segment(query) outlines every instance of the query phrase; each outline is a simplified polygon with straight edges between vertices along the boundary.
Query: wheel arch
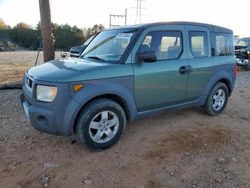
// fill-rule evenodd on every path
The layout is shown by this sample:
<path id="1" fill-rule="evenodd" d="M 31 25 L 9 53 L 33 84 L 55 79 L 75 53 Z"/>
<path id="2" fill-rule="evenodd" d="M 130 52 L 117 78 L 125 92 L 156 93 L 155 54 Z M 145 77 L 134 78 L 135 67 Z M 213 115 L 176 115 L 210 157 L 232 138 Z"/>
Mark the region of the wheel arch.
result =
<path id="1" fill-rule="evenodd" d="M 81 105 L 78 111 L 74 120 L 73 127 L 73 131 L 75 134 L 76 123 L 79 118 L 80 113 L 86 108 L 86 106 L 95 100 L 100 99 L 109 99 L 119 104 L 123 109 L 125 113 L 126 117 L 127 120 L 131 121 L 136 118 L 134 117 L 136 116 L 134 111 L 131 108 L 130 104 L 121 96 L 117 94 L 111 93 L 105 93 L 101 94 L 94 96 L 93 97 L 88 99 L 85 103 Z"/>
<path id="2" fill-rule="evenodd" d="M 220 82 L 224 83 L 227 87 L 228 88 L 229 96 L 231 96 L 234 86 L 235 80 L 232 75 L 225 71 L 222 71 L 218 72 L 214 75 L 212 77 L 209 81 L 203 92 L 203 94 L 200 100 L 200 105 L 204 105 L 211 90 L 218 82 Z"/>
<path id="3" fill-rule="evenodd" d="M 231 95 L 232 91 L 232 86 L 229 80 L 225 78 L 218 80 L 215 84 L 219 82 L 223 83 L 227 86 L 228 90 L 229 97 Z"/>

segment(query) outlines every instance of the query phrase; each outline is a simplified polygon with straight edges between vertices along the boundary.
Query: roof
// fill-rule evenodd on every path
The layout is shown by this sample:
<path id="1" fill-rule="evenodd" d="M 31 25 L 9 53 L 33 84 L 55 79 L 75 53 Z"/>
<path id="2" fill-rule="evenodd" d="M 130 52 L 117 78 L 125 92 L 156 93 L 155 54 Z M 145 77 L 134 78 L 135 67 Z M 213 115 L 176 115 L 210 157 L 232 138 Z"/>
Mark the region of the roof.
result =
<path id="1" fill-rule="evenodd" d="M 138 29 L 144 29 L 155 26 L 166 25 L 189 25 L 196 26 L 205 27 L 211 30 L 211 31 L 218 32 L 228 33 L 232 34 L 233 32 L 232 30 L 227 28 L 210 24 L 194 22 L 180 21 L 174 21 L 172 22 L 163 22 L 149 23 L 143 24 L 131 25 L 119 27 L 116 29 Z"/>

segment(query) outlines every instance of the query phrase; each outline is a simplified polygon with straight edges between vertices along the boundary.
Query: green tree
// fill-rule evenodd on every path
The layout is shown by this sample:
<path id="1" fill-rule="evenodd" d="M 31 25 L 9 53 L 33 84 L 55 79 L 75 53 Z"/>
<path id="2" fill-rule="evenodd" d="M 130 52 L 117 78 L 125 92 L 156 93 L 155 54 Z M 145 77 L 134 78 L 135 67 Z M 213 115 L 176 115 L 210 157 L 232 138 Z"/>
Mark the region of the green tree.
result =
<path id="1" fill-rule="evenodd" d="M 32 29 L 31 26 L 30 26 L 27 24 L 23 22 L 19 22 L 21 23 L 16 24 L 16 26 L 14 26 L 14 29 L 19 29 L 23 30 Z"/>
<path id="2" fill-rule="evenodd" d="M 8 31 L 8 34 L 12 42 L 19 45 L 19 46 L 30 49 L 35 50 L 39 47 L 40 41 L 40 34 L 38 30 L 31 29 L 31 27 L 27 24 L 22 22 L 20 23 L 19 23 L 12 29 Z"/>
<path id="3" fill-rule="evenodd" d="M 12 29 L 11 28 L 11 27 L 4 22 L 4 20 L 0 18 L 0 30 Z"/>
<path id="4" fill-rule="evenodd" d="M 106 28 L 101 24 L 97 25 L 96 23 L 92 28 L 84 28 L 83 31 L 85 40 L 86 40 L 92 36 L 97 34 L 98 33 L 102 30 Z"/>
<path id="5" fill-rule="evenodd" d="M 92 27 L 91 32 L 91 34 L 94 35 L 98 33 L 102 30 L 106 28 L 101 24 L 98 25 L 96 24 Z"/>
<path id="6" fill-rule="evenodd" d="M 81 30 L 75 26 L 73 27 L 72 27 L 69 25 L 68 24 L 62 25 L 53 24 L 53 27 L 55 39 L 55 45 L 56 49 L 67 50 L 69 50 L 70 47 L 78 45 L 83 43 L 84 39 L 84 36 L 82 30 Z"/>
<path id="7" fill-rule="evenodd" d="M 97 24 L 90 28 L 86 28 L 83 30 L 80 29 L 76 26 L 71 27 L 71 26 L 67 24 L 61 25 L 55 24 L 57 23 L 52 23 L 52 26 L 55 43 L 55 48 L 58 50 L 69 50 L 72 46 L 76 46 L 81 44 L 87 40 L 90 37 L 98 33 L 105 28 L 102 24 Z M 0 31 L 0 39 L 3 38 L 7 39 L 16 44 L 22 47 L 34 50 L 37 50 L 41 43 L 41 33 L 40 22 L 36 25 L 35 29 L 33 29 L 27 24 L 23 22 L 19 22 L 12 30 L 11 28 Z M 2 25 L 6 26 L 6 25 L 2 19 L 0 19 L 0 26 Z"/>

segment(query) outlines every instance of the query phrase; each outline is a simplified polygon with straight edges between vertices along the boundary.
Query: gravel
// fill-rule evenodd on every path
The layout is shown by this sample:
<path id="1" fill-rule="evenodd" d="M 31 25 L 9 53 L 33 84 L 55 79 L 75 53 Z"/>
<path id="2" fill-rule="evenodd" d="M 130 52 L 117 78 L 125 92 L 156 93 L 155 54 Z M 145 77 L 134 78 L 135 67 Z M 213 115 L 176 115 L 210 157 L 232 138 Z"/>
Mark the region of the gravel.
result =
<path id="1" fill-rule="evenodd" d="M 193 186 L 198 187 L 248 187 L 250 180 L 250 125 L 249 119 L 250 115 L 250 72 L 240 72 L 234 93 L 230 98 L 225 110 L 219 117 L 212 117 L 202 114 L 200 108 L 194 108 L 164 113 L 133 122 L 128 125 L 125 134 L 117 145 L 107 150 L 100 152 L 93 152 L 75 142 L 72 137 L 61 137 L 39 132 L 30 126 L 20 105 L 19 98 L 20 90 L 0 90 L 0 184 L 7 188 L 11 187 L 88 187 L 185 187 Z"/>

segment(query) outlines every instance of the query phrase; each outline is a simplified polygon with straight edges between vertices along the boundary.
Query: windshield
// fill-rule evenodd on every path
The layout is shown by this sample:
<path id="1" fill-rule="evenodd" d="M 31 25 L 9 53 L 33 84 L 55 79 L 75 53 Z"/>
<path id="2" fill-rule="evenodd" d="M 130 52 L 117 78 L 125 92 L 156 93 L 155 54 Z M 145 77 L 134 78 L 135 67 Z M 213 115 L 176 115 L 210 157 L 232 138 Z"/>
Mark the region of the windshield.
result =
<path id="1" fill-rule="evenodd" d="M 93 36 L 92 36 L 88 39 L 85 41 L 83 45 L 87 46 L 92 40 L 95 36 L 94 34 Z"/>
<path id="2" fill-rule="evenodd" d="M 237 41 L 236 41 L 235 45 L 240 46 L 250 46 L 250 38 L 248 37 L 246 38 L 242 38 Z"/>
<path id="3" fill-rule="evenodd" d="M 238 46 L 247 46 L 246 42 L 242 40 L 239 41 L 235 44 Z"/>
<path id="4" fill-rule="evenodd" d="M 115 29 L 113 30 L 109 30 L 103 31 L 95 37 L 84 51 L 81 56 L 80 58 L 89 59 L 96 61 L 113 63 L 117 63 L 120 59 L 124 53 L 131 41 L 135 33 L 135 30 L 127 29 Z"/>

